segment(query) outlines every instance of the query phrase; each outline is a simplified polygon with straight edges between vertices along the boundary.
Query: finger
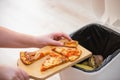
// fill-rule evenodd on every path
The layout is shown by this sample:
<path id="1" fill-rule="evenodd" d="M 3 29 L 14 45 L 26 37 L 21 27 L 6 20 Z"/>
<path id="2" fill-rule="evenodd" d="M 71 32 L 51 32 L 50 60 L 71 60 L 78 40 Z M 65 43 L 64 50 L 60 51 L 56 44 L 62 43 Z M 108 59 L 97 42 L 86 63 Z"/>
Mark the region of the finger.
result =
<path id="1" fill-rule="evenodd" d="M 17 77 L 13 80 L 23 80 Z"/>
<path id="2" fill-rule="evenodd" d="M 21 80 L 24 80 L 24 75 L 23 77 L 22 73 L 20 69 L 17 69 L 16 74 L 15 74 L 17 77 L 18 78 Z"/>
<path id="3" fill-rule="evenodd" d="M 58 38 L 58 36 L 53 39 L 55 40 L 61 40 L 62 38 L 60 35 Z"/>
<path id="4" fill-rule="evenodd" d="M 23 76 L 24 80 L 29 80 L 29 76 L 28 75 L 25 71 L 21 70 L 20 70 Z"/>
<path id="5" fill-rule="evenodd" d="M 54 40 L 50 40 L 49 43 L 51 45 L 59 46 L 63 46 L 64 44 L 62 42 Z"/>
<path id="6" fill-rule="evenodd" d="M 68 35 L 62 32 L 58 34 L 60 37 L 63 37 L 69 40 L 71 40 L 71 37 Z"/>
<path id="7" fill-rule="evenodd" d="M 21 80 L 18 76 L 17 77 L 15 73 L 15 76 L 11 79 L 9 80 Z"/>
<path id="8" fill-rule="evenodd" d="M 66 34 L 62 34 L 63 36 L 64 37 L 68 39 L 69 40 L 71 40 L 71 37 L 70 36 Z"/>

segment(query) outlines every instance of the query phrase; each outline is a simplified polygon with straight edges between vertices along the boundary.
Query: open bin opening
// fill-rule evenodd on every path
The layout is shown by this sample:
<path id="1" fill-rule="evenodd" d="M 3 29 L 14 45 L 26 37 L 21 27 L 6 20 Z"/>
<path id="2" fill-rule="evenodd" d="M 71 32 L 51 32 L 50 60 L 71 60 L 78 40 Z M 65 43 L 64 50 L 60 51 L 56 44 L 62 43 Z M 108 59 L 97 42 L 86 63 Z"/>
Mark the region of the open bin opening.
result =
<path id="1" fill-rule="evenodd" d="M 92 71 L 95 71 L 100 69 L 104 66 L 117 55 L 120 51 L 120 33 L 118 33 L 114 31 L 113 30 L 106 27 L 102 25 L 98 24 L 90 24 L 86 26 L 85 26 L 77 31 L 73 33 L 70 35 L 72 39 L 77 40 L 79 43 L 81 45 L 92 52 L 94 56 L 95 55 L 102 55 L 104 59 L 104 63 L 102 63 L 102 65 L 98 68 Z M 76 68 L 78 67 L 72 66 Z M 79 67 L 78 69 L 80 69 Z M 83 71 L 85 71 L 84 69 Z"/>

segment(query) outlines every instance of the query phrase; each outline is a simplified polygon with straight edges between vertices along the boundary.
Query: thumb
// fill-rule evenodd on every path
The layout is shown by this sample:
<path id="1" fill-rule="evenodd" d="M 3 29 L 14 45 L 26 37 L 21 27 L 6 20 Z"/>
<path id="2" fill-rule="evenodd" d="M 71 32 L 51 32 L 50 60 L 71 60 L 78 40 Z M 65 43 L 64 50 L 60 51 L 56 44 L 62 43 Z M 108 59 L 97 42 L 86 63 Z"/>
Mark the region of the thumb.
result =
<path id="1" fill-rule="evenodd" d="M 62 46 L 63 46 L 63 43 L 59 41 L 53 40 L 51 40 L 50 43 L 51 45 Z"/>

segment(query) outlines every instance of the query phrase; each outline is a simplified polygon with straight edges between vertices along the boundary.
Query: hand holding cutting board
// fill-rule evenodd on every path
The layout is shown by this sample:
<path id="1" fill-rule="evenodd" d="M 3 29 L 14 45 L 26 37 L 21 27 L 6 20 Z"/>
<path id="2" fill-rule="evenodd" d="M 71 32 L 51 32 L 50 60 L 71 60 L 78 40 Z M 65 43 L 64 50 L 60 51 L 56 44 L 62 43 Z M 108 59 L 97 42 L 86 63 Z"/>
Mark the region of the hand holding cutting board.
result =
<path id="1" fill-rule="evenodd" d="M 31 52 L 21 52 L 20 59 L 18 61 L 18 67 L 19 67 L 26 71 L 31 77 L 31 78 L 38 79 L 45 79 L 54 74 L 68 67 L 73 65 L 78 62 L 83 60 L 91 56 L 91 52 L 86 49 L 80 45 L 79 45 L 77 41 L 71 40 L 63 39 L 59 41 L 65 44 L 62 46 L 48 46 L 44 47 L 37 51 L 32 52 L 33 54 L 31 57 Z M 37 58 L 35 58 L 36 56 L 37 54 Z"/>

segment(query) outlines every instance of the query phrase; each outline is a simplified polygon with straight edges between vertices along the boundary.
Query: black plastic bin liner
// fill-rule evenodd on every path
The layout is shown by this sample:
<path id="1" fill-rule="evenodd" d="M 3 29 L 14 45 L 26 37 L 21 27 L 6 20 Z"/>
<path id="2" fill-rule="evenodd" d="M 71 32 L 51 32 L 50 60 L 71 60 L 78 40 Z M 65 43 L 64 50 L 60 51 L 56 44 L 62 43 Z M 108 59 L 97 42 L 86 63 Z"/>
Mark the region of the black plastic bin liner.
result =
<path id="1" fill-rule="evenodd" d="M 118 54 L 120 50 L 120 33 L 118 33 L 114 31 L 113 30 L 106 27 L 102 25 L 98 24 L 90 24 L 86 26 L 85 26 L 77 31 L 73 33 L 69 36 L 73 37 L 71 38 L 78 41 L 79 43 L 80 44 L 89 50 L 94 54 L 96 55 L 99 54 L 103 56 L 105 60 L 109 55 L 113 55 L 114 56 Z M 107 62 L 105 64 L 109 62 L 107 60 Z M 113 58 L 112 56 L 111 59 Z"/>

